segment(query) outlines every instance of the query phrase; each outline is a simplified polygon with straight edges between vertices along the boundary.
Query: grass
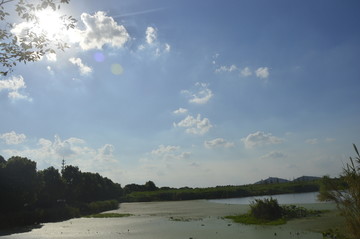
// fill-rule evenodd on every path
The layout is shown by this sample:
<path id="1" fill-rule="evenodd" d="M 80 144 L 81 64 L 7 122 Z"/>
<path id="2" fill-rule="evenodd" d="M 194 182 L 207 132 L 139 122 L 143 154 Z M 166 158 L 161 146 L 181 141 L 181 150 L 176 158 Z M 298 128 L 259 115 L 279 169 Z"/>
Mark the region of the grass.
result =
<path id="1" fill-rule="evenodd" d="M 293 205 L 286 205 L 282 206 L 278 205 L 277 200 L 271 199 L 257 200 L 250 205 L 251 209 L 248 214 L 243 214 L 231 216 L 227 216 L 224 218 L 230 219 L 237 223 L 249 224 L 264 225 L 280 225 L 284 224 L 289 220 L 297 218 L 312 217 L 319 217 L 323 213 L 328 211 L 322 210 L 313 210 Z"/>
<path id="2" fill-rule="evenodd" d="M 259 219 L 255 217 L 250 214 L 243 214 L 239 215 L 231 216 L 227 216 L 224 218 L 230 219 L 237 223 L 249 224 L 262 225 L 281 225 L 286 223 L 286 220 L 283 218 L 278 219 L 274 220 L 269 220 Z"/>
<path id="3" fill-rule="evenodd" d="M 128 217 L 133 215 L 131 214 L 127 214 L 111 213 L 101 213 L 99 214 L 94 214 L 86 216 L 84 217 L 89 218 L 113 218 Z"/>

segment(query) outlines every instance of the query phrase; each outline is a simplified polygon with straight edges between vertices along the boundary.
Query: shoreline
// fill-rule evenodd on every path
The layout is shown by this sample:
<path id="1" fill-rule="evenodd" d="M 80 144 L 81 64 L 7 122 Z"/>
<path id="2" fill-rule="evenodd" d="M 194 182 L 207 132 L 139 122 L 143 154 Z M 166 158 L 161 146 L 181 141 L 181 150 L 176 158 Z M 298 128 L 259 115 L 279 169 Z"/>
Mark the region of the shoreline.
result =
<path id="1" fill-rule="evenodd" d="M 106 212 L 125 213 L 131 214 L 134 216 L 119 218 L 77 218 L 62 222 L 41 224 L 41 228 L 36 228 L 28 232 L 3 236 L 8 239 L 17 238 L 63 238 L 67 239 L 104 238 L 130 238 L 134 239 L 149 238 L 171 238 L 175 239 L 186 238 L 251 238 L 255 239 L 260 238 L 270 238 L 276 235 L 276 238 L 288 238 L 293 232 L 296 238 L 322 239 L 321 232 L 330 228 L 341 225 L 341 218 L 337 217 L 337 212 L 335 204 L 300 204 L 307 208 L 323 208 L 330 211 L 319 217 L 315 217 L 292 220 L 286 224 L 279 226 L 269 226 L 247 225 L 234 223 L 223 216 L 246 213 L 250 205 L 244 205 L 224 204 L 212 202 L 205 200 L 190 200 L 188 201 L 146 202 L 138 203 L 121 203 L 119 209 Z"/>

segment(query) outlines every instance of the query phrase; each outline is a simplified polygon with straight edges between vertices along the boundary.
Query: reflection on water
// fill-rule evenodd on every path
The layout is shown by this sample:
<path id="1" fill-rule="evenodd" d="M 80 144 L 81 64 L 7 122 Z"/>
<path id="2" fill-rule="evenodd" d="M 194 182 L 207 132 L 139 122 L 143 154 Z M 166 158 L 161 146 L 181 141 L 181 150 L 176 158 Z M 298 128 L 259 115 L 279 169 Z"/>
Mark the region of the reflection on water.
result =
<path id="1" fill-rule="evenodd" d="M 266 196 L 246 197 L 240 198 L 222 199 L 208 200 L 211 202 L 221 203 L 228 204 L 248 204 L 255 199 L 262 199 L 271 197 L 278 200 L 279 204 L 305 204 L 320 203 L 317 199 L 318 192 L 312 192 L 308 193 L 303 193 L 289 194 L 285 194 Z"/>

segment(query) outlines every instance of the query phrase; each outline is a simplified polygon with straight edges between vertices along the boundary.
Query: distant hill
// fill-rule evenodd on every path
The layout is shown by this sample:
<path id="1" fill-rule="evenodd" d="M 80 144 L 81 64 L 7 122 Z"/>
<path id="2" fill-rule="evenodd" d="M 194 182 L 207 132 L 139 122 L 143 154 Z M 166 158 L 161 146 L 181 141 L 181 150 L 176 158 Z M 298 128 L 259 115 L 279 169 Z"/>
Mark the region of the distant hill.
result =
<path id="1" fill-rule="evenodd" d="M 274 184 L 278 183 L 295 182 L 303 182 L 314 181 L 320 179 L 320 177 L 310 176 L 301 176 L 291 181 L 286 179 L 275 177 L 270 177 L 264 180 L 261 180 L 253 184 Z"/>
<path id="2" fill-rule="evenodd" d="M 314 181 L 322 178 L 318 177 L 312 176 L 303 176 L 298 178 L 297 178 L 292 181 L 295 182 L 301 182 Z"/>
<path id="3" fill-rule="evenodd" d="M 253 184 L 268 184 L 283 183 L 289 182 L 291 181 L 282 178 L 274 177 L 270 177 L 264 180 L 261 180 Z"/>

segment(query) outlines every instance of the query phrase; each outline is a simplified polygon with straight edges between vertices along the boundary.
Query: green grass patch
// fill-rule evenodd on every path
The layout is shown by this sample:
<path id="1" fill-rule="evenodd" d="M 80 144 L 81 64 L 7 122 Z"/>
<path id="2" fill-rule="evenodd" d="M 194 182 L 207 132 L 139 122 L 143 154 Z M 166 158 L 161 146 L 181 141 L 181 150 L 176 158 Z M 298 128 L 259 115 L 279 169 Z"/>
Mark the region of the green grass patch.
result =
<path id="1" fill-rule="evenodd" d="M 237 223 L 249 224 L 262 225 L 281 225 L 286 223 L 286 220 L 283 218 L 278 219 L 274 220 L 269 220 L 259 219 L 255 217 L 250 214 L 243 214 L 239 215 L 231 216 L 227 216 L 224 218 L 230 219 Z"/>
<path id="2" fill-rule="evenodd" d="M 111 213 L 101 213 L 99 214 L 94 214 L 86 216 L 84 217 L 89 218 L 113 218 L 128 217 L 133 215 L 131 214 L 127 214 Z"/>
<path id="3" fill-rule="evenodd" d="M 286 205 L 280 206 L 276 199 L 271 198 L 269 199 L 265 198 L 266 199 L 257 199 L 250 203 L 250 209 L 249 213 L 240 215 L 230 216 L 224 218 L 230 219 L 237 223 L 249 224 L 268 225 L 278 225 L 285 224 L 288 220 L 298 218 L 308 217 L 313 216 L 320 216 L 324 211 L 308 209 L 294 205 Z"/>

